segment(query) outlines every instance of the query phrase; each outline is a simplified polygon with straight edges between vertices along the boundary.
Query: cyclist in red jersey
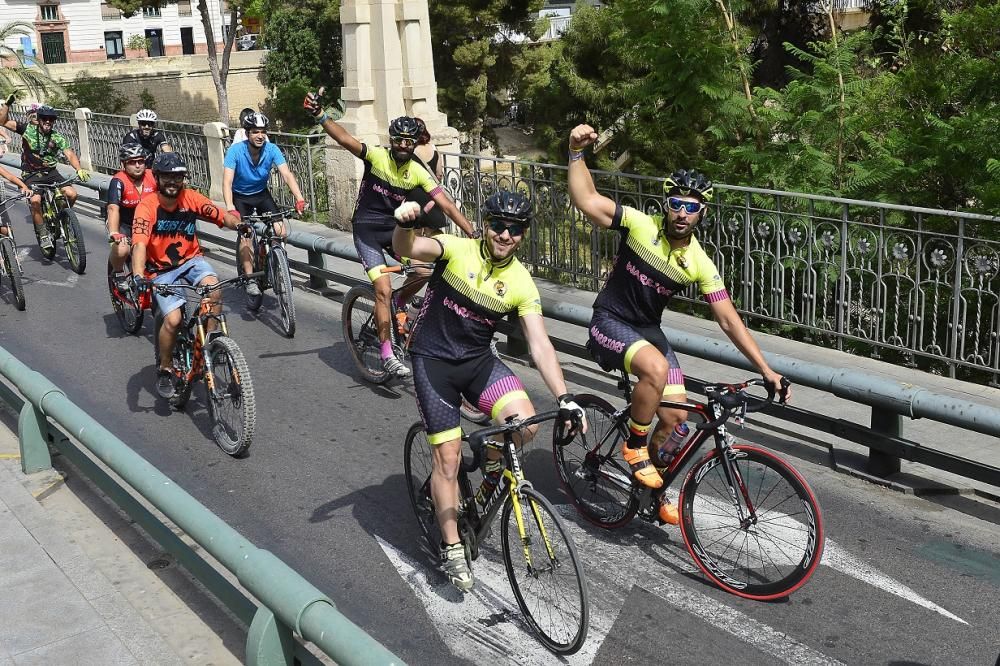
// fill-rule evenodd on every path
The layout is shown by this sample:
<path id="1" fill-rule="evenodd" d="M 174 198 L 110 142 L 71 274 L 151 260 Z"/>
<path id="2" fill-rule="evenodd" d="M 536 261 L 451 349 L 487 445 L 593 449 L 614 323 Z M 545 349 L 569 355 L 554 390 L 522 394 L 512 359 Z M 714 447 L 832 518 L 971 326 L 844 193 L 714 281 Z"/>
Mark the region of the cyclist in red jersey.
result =
<path id="1" fill-rule="evenodd" d="M 109 260 L 115 273 L 121 274 L 130 250 L 130 241 L 135 210 L 143 197 L 157 189 L 156 182 L 151 170 L 147 169 L 144 148 L 138 144 L 124 144 L 120 150 L 120 158 L 123 168 L 113 176 L 109 186 L 107 202 L 107 226 L 111 248 Z"/>

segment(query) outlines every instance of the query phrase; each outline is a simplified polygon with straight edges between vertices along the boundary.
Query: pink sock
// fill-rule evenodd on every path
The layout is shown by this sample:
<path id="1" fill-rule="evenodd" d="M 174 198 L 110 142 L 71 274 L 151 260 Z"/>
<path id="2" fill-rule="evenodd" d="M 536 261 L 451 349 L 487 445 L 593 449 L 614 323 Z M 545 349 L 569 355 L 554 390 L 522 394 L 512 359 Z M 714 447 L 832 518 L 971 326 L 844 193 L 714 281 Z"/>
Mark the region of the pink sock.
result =
<path id="1" fill-rule="evenodd" d="M 380 350 L 381 352 L 381 357 L 383 360 L 390 357 L 394 355 L 393 353 L 391 341 L 382 341 Z"/>

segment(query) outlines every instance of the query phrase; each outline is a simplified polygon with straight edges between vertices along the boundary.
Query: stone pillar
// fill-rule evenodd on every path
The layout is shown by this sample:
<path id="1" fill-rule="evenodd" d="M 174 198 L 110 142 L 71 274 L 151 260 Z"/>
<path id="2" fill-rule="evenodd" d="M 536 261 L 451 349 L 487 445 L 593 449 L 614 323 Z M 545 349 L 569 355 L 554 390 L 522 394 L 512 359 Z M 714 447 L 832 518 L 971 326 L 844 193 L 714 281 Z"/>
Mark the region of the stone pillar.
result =
<path id="1" fill-rule="evenodd" d="M 77 108 L 74 113 L 80 145 L 78 157 L 82 168 L 89 171 L 93 171 L 92 159 L 89 138 L 88 121 L 91 116 L 91 111 L 86 108 Z"/>
<path id="2" fill-rule="evenodd" d="M 228 136 L 228 127 L 220 122 L 208 122 L 203 127 L 203 132 L 206 137 L 208 166 L 210 183 L 209 198 L 215 201 L 223 201 L 223 190 L 222 186 L 223 180 L 225 145 L 224 139 Z"/>

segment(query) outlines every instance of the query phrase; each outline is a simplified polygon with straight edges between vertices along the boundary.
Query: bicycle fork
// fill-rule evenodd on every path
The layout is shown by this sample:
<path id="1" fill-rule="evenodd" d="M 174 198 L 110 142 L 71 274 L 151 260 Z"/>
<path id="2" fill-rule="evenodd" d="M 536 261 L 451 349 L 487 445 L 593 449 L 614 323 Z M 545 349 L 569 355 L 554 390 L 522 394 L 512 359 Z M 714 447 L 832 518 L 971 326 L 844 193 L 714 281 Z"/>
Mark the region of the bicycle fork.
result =
<path id="1" fill-rule="evenodd" d="M 721 464 L 727 481 L 730 500 L 735 507 L 739 516 L 741 529 L 746 530 L 757 523 L 757 514 L 744 481 L 735 463 L 736 455 L 730 443 L 725 423 L 717 427 L 716 436 L 716 447 L 719 452 Z M 722 408 L 718 405 L 713 403 L 712 407 L 715 418 L 721 416 Z"/>
<path id="2" fill-rule="evenodd" d="M 503 470 L 503 475 L 512 503 L 512 509 L 517 527 L 529 573 L 534 576 L 540 571 L 533 562 L 531 551 L 531 538 L 527 534 L 520 493 L 521 489 L 525 487 L 532 487 L 530 482 L 524 479 L 519 460 L 513 448 L 513 442 L 508 439 L 505 443 L 505 453 L 508 460 L 508 467 Z M 546 549 L 550 563 L 555 565 L 556 557 L 549 538 L 541 515 L 536 504 L 529 499 L 528 503 Z"/>

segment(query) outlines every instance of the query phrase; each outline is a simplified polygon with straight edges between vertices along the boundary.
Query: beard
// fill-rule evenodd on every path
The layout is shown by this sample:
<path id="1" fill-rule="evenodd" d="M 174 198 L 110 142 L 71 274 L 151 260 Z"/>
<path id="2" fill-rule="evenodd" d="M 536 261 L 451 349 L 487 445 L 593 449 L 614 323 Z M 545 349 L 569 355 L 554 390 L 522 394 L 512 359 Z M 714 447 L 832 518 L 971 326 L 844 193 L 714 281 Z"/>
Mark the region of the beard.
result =
<path id="1" fill-rule="evenodd" d="M 402 164 L 410 160 L 414 154 L 414 150 L 412 149 L 392 148 L 391 152 L 393 159 L 398 163 Z"/>

